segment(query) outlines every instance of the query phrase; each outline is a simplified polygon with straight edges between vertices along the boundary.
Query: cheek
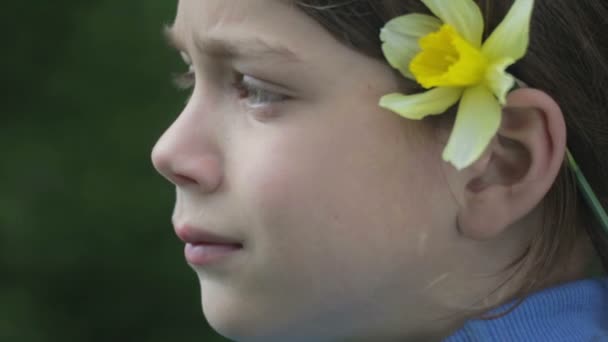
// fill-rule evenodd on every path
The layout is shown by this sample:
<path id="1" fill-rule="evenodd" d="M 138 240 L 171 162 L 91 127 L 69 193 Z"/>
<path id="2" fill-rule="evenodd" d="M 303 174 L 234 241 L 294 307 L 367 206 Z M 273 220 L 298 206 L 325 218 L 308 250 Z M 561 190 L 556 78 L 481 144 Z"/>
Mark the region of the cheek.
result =
<path id="1" fill-rule="evenodd" d="M 260 143 L 248 145 L 248 156 L 249 162 L 241 170 L 241 179 L 246 178 L 246 182 L 239 188 L 243 190 L 243 199 L 251 210 L 250 215 L 257 218 L 264 225 L 264 229 L 275 229 L 274 225 L 296 224 L 300 216 L 312 217 L 317 210 L 326 207 L 326 203 L 319 202 L 324 200 L 321 186 L 330 176 L 327 171 L 331 169 L 336 170 L 336 165 L 330 165 L 333 161 L 318 151 L 322 143 L 299 138 L 295 135 L 283 134 L 271 137 L 267 137 Z"/>
<path id="2" fill-rule="evenodd" d="M 369 309 L 370 293 L 399 297 L 406 306 L 422 307 L 425 296 L 422 290 L 434 276 L 436 255 L 430 253 L 442 250 L 436 242 L 424 255 L 425 244 L 438 236 L 433 214 L 441 205 L 435 191 L 437 170 L 428 166 L 435 162 L 405 139 L 396 122 L 367 124 L 341 118 L 339 124 L 310 125 L 306 123 L 257 132 L 252 129 L 235 135 L 227 153 L 230 157 L 228 167 L 229 193 L 234 209 L 242 216 L 240 222 L 250 242 L 250 252 L 244 272 L 239 275 L 238 292 L 218 293 L 205 310 L 214 316 L 211 305 L 216 305 L 218 318 L 229 308 L 239 308 L 240 312 L 266 312 L 275 324 L 291 320 L 320 323 L 343 316 L 347 322 L 349 315 Z M 298 308 L 295 312 L 285 313 L 284 307 Z M 260 323 L 254 319 L 250 323 L 258 328 Z"/>
<path id="3" fill-rule="evenodd" d="M 314 258 L 324 256 L 342 264 L 342 268 L 371 266 L 370 256 L 375 255 L 378 261 L 402 256 L 419 234 L 427 236 L 433 209 L 430 198 L 433 172 L 425 169 L 426 160 L 414 150 L 410 150 L 402 133 L 383 129 L 381 134 L 355 127 L 344 127 L 344 132 L 367 132 L 363 134 L 354 134 L 317 131 L 312 135 L 308 132 L 292 131 L 257 139 L 255 144 L 242 144 L 248 147 L 239 154 L 248 157 L 239 170 L 241 198 L 248 211 L 247 217 L 256 222 L 256 242 L 263 246 L 260 251 L 274 251 L 276 259 L 293 257 L 292 263 L 323 262 Z M 279 249 L 286 253 L 279 256 Z"/>

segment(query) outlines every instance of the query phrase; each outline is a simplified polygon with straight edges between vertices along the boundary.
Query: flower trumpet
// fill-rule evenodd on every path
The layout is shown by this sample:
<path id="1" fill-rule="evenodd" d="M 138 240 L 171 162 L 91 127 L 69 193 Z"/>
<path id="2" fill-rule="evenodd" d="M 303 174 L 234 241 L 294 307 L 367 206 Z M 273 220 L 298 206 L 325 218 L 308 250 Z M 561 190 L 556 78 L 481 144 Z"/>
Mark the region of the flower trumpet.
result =
<path id="1" fill-rule="evenodd" d="M 500 127 L 502 108 L 506 102 L 506 96 L 515 83 L 515 78 L 505 70 L 524 56 L 528 48 L 530 24 L 534 4 L 534 0 L 516 0 L 500 25 L 482 42 L 484 26 L 481 10 L 473 0 L 421 0 L 435 16 L 416 13 L 407 14 L 390 20 L 381 31 L 382 50 L 389 64 L 400 71 L 402 75 L 415 81 L 428 91 L 423 93 L 410 95 L 396 93 L 383 96 L 380 101 L 380 106 L 397 113 L 405 118 L 419 120 L 427 116 L 441 114 L 460 101 L 454 127 L 443 153 L 443 159 L 459 169 L 467 168 L 480 157 Z"/>

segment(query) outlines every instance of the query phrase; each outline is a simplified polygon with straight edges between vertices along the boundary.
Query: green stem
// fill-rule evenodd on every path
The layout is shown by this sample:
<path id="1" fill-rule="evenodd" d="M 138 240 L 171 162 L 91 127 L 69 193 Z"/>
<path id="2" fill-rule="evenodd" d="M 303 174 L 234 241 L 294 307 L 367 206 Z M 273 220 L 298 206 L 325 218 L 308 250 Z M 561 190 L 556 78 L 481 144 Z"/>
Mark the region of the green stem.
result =
<path id="1" fill-rule="evenodd" d="M 579 188 L 582 192 L 584 198 L 601 225 L 606 234 L 608 234 L 608 216 L 584 175 L 583 174 L 575 160 L 569 150 L 566 150 L 569 166 L 574 173 Z"/>

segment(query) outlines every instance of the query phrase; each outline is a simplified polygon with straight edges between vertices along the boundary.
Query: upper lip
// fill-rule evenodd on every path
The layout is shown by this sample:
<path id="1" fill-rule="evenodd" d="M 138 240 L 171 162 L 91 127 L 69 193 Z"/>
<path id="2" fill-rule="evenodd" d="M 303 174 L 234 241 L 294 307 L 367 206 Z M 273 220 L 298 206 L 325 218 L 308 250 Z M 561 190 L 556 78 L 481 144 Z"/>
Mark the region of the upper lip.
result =
<path id="1" fill-rule="evenodd" d="M 174 225 L 174 228 L 177 235 L 182 241 L 186 243 L 197 244 L 221 244 L 238 245 L 242 245 L 242 243 L 236 239 L 231 238 L 223 236 L 207 231 L 202 228 L 196 227 L 190 225 L 184 224 L 186 225 Z"/>

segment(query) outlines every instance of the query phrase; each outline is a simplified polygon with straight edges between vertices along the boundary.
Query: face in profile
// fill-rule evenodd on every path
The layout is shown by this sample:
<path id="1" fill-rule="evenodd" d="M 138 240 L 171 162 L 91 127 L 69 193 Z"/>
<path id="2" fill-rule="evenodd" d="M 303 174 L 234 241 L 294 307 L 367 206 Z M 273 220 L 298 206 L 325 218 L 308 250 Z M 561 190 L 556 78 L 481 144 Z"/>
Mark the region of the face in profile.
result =
<path id="1" fill-rule="evenodd" d="M 415 329 L 430 319 L 434 298 L 428 284 L 452 267 L 455 261 L 441 257 L 450 253 L 449 234 L 442 233 L 450 223 L 449 189 L 443 184 L 439 158 L 442 145 L 430 143 L 433 135 L 423 123 L 407 121 L 378 107 L 378 98 L 398 88 L 390 67 L 343 46 L 314 21 L 283 0 L 179 0 L 177 17 L 169 32 L 173 44 L 180 50 L 189 70 L 185 80 L 192 83 L 192 95 L 185 108 L 156 144 L 152 157 L 156 169 L 176 186 L 176 200 L 173 221 L 178 235 L 187 242 L 186 255 L 200 282 L 204 316 L 219 333 L 236 340 L 290 340 L 372 335 L 399 319 L 402 330 Z M 216 247 L 196 248 L 205 238 L 216 242 Z"/>

